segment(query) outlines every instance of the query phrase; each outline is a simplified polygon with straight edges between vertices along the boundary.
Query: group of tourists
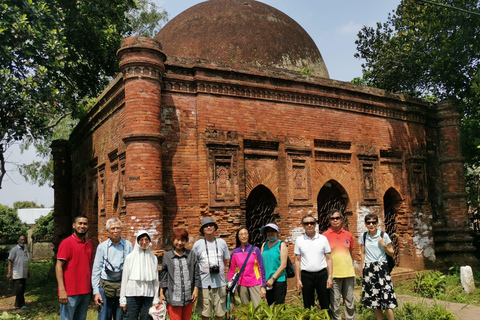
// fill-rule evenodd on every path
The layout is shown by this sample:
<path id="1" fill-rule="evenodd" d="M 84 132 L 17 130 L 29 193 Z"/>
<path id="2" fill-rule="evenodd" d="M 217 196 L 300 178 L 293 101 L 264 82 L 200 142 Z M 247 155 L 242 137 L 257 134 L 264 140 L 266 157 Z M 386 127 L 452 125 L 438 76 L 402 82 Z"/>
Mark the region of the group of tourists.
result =
<path id="1" fill-rule="evenodd" d="M 343 298 L 344 319 L 354 319 L 354 294 L 355 275 L 352 256 L 354 244 L 352 234 L 343 228 L 345 217 L 341 210 L 333 209 L 329 212 L 330 228 L 321 235 L 317 230 L 317 220 L 311 215 L 306 215 L 301 220 L 305 233 L 296 239 L 294 250 L 294 271 L 288 255 L 287 244 L 279 239 L 279 227 L 274 223 L 268 223 L 259 230 L 265 239 L 260 248 L 250 244 L 250 232 L 244 227 L 236 232 L 236 246 L 231 256 L 226 242 L 215 235 L 219 225 L 209 216 L 202 219 L 200 229 L 203 238 L 194 243 L 192 250 L 185 249 L 190 237 L 187 230 L 182 228 L 174 229 L 172 239 L 173 249 L 163 255 L 161 269 L 158 273 L 158 258 L 151 252 L 152 238 L 148 231 L 137 231 L 135 246 L 121 236 L 122 224 L 118 218 L 109 219 L 105 225 L 110 238 L 97 247 L 92 269 L 92 245 L 86 238 L 88 227 L 88 218 L 80 215 L 74 219 L 73 234 L 60 243 L 55 267 L 60 305 L 60 320 L 85 320 L 92 292 L 97 306 L 99 320 L 138 320 L 148 320 L 166 301 L 166 307 L 171 320 L 186 320 L 191 318 L 195 302 L 197 312 L 206 320 L 214 313 L 216 320 L 222 319 L 227 312 L 227 295 L 237 294 L 242 305 L 251 302 L 256 307 L 264 297 L 268 304 L 284 304 L 287 291 L 287 277 L 296 277 L 297 291 L 302 294 L 305 309 L 315 305 L 315 292 L 321 309 L 328 309 L 332 319 L 341 319 L 340 305 Z M 377 228 L 379 216 L 367 213 L 364 220 L 367 231 L 359 238 L 363 268 L 362 303 L 365 307 L 373 309 L 377 319 L 383 319 L 384 310 L 389 320 L 394 320 L 393 309 L 398 307 L 387 263 L 387 255 L 393 256 L 394 252 L 389 236 Z M 27 238 L 20 236 L 16 247 L 10 251 L 7 277 L 13 279 L 16 297 L 15 307 L 26 308 L 24 299 L 25 283 L 28 273 L 28 258 L 24 247 Z M 229 261 L 228 276 L 225 280 L 225 271 Z"/>

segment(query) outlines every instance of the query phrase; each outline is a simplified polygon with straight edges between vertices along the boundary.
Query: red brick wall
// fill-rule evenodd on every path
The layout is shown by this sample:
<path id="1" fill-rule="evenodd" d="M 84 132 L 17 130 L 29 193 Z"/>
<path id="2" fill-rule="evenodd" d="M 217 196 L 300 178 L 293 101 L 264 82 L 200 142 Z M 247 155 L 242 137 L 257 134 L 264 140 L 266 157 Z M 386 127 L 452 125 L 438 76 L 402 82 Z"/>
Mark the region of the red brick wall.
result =
<path id="1" fill-rule="evenodd" d="M 397 197 L 395 222 L 401 266 L 421 269 L 433 265 L 435 250 L 432 225 L 436 217 L 448 215 L 439 211 L 440 205 L 429 194 L 442 194 L 442 186 L 453 185 L 454 190 L 464 190 L 463 180 L 448 173 L 447 163 L 441 168 L 430 160 L 440 157 L 441 152 L 459 156 L 457 129 L 445 130 L 442 137 L 452 137 L 449 146 L 438 149 L 436 110 L 402 96 L 393 96 L 376 89 L 360 87 L 345 83 L 295 74 L 272 73 L 245 74 L 218 69 L 175 66 L 167 64 L 162 83 L 140 77 L 131 80 L 128 72 L 112 84 L 77 128 L 70 141 L 73 173 L 72 214 L 85 213 L 98 220 L 98 226 L 89 233 L 100 241 L 106 238 L 104 224 L 109 217 L 120 217 L 125 225 L 125 236 L 132 240 L 137 229 L 146 228 L 153 231 L 157 253 L 169 248 L 172 229 L 185 226 L 190 232 L 190 246 L 198 237 L 201 217 L 213 214 L 219 226 L 218 234 L 233 248 L 235 230 L 246 223 L 246 201 L 252 190 L 261 184 L 267 187 L 275 197 L 277 207 L 274 214 L 292 256 L 294 239 L 301 233 L 300 218 L 306 214 L 317 215 L 317 196 L 324 185 L 332 181 L 343 190 L 350 230 L 357 241 L 365 229 L 362 218 L 369 212 L 377 213 L 384 224 L 384 196 L 387 192 Z M 226 175 L 225 183 L 220 183 L 219 171 Z M 356 242 L 357 269 L 359 253 Z"/>

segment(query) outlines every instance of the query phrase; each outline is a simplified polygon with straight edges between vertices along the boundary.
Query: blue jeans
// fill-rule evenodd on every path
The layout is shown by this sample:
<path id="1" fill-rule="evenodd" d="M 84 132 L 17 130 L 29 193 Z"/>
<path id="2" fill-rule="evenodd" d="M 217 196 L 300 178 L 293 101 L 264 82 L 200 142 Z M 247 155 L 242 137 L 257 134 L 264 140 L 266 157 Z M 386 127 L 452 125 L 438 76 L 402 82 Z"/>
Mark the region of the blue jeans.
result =
<path id="1" fill-rule="evenodd" d="M 86 294 L 72 296 L 68 296 L 68 300 L 67 304 L 60 304 L 60 320 L 85 320 L 87 315 L 88 308 L 91 296 L 91 292 Z"/>
<path id="2" fill-rule="evenodd" d="M 99 287 L 99 292 L 102 296 L 103 304 L 102 306 L 98 307 L 98 320 L 122 320 L 123 311 L 120 307 L 119 302 L 119 297 L 113 298 L 109 298 L 105 296 L 104 290 L 102 286 Z"/>
<path id="3" fill-rule="evenodd" d="M 149 309 L 152 305 L 153 301 L 153 297 L 134 296 L 136 297 L 126 297 L 127 303 L 127 309 L 125 313 L 125 320 L 137 320 L 140 313 L 140 320 L 148 320 L 152 318 L 148 315 Z"/>

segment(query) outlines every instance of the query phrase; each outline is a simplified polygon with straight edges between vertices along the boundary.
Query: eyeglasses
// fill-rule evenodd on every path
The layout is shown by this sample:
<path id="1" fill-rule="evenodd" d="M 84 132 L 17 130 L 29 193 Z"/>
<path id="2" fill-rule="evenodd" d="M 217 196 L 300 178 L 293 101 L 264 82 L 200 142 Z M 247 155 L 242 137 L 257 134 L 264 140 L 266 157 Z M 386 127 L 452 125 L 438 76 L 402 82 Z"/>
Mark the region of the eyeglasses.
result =
<path id="1" fill-rule="evenodd" d="M 339 220 L 342 218 L 340 217 L 330 217 L 330 220 Z"/>
<path id="2" fill-rule="evenodd" d="M 377 223 L 377 221 L 368 221 L 367 220 L 366 225 L 376 225 Z"/>
<path id="3" fill-rule="evenodd" d="M 316 222 L 304 222 L 303 225 L 306 226 L 312 226 L 316 224 Z"/>

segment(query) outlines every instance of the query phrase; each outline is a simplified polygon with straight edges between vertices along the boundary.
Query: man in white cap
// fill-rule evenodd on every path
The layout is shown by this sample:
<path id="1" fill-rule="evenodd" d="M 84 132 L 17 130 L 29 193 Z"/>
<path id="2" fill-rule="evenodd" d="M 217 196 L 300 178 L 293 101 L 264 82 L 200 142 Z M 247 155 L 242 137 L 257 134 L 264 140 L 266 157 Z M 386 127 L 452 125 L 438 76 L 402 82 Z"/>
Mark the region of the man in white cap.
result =
<path id="1" fill-rule="evenodd" d="M 205 237 L 195 242 L 192 250 L 196 255 L 198 260 L 200 269 L 201 285 L 199 292 L 197 306 L 197 312 L 201 315 L 203 320 L 208 320 L 214 310 L 216 320 L 221 320 L 227 311 L 226 304 L 226 294 L 225 267 L 230 256 L 226 242 L 222 239 L 215 237 L 215 232 L 219 227 L 211 217 L 204 217 L 201 222 L 200 233 Z"/>

